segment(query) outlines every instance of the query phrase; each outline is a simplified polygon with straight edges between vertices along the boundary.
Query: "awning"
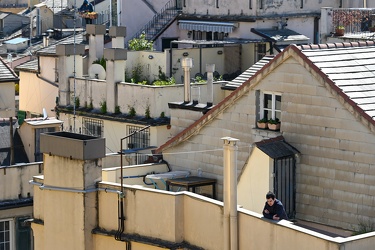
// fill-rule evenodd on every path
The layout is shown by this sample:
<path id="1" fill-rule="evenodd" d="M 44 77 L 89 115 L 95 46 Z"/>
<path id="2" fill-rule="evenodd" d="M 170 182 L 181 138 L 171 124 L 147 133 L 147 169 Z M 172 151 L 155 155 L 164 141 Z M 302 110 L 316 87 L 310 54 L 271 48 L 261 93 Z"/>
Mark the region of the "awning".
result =
<path id="1" fill-rule="evenodd" d="M 222 22 L 217 22 L 197 21 L 185 20 L 181 20 L 177 23 L 179 24 L 179 28 L 183 30 L 190 30 L 212 32 L 220 32 L 229 33 L 233 32 L 234 28 L 238 27 L 238 23 Z"/>

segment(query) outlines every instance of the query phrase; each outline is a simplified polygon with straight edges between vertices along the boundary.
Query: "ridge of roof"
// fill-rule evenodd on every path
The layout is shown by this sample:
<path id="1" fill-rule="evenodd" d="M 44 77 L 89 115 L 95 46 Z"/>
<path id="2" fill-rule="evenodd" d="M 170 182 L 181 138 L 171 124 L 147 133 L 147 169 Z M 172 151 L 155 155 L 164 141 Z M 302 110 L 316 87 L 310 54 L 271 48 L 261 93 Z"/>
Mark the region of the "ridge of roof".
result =
<path id="1" fill-rule="evenodd" d="M 333 80 L 316 65 L 311 61 L 307 55 L 303 53 L 303 50 L 310 50 L 314 49 L 316 50 L 328 48 L 342 48 L 365 47 L 374 46 L 375 42 L 352 42 L 350 43 L 340 43 L 321 45 L 317 46 L 313 45 L 290 45 L 282 52 L 277 55 L 272 59 L 234 91 L 215 106 L 199 119 L 173 137 L 154 151 L 155 153 L 159 153 L 175 144 L 185 140 L 200 131 L 201 128 L 233 103 L 261 80 L 259 76 L 266 75 L 280 63 L 290 57 L 294 58 L 306 68 L 308 67 L 320 76 L 323 80 L 334 91 L 341 97 L 343 101 L 350 105 L 359 117 L 363 117 L 370 124 L 375 125 L 375 120 L 361 109 L 356 103 L 337 86 Z M 296 54 L 302 61 L 302 62 L 296 58 Z"/>
<path id="2" fill-rule="evenodd" d="M 345 48 L 364 47 L 375 46 L 375 41 L 361 41 L 357 42 L 349 42 L 333 43 L 319 44 L 315 44 L 297 45 L 299 46 L 293 45 L 295 46 L 301 50 L 313 50 L 330 49 Z"/>

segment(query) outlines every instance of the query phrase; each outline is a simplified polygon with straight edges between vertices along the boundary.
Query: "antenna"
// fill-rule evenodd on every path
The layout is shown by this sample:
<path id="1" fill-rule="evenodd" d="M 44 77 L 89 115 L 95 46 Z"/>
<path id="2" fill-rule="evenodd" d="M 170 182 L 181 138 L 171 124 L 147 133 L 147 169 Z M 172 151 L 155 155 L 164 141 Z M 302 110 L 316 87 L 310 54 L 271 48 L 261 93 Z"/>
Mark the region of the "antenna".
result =
<path id="1" fill-rule="evenodd" d="M 89 68 L 88 72 L 90 79 L 96 79 L 105 80 L 106 78 L 106 72 L 104 68 L 104 67 L 99 64 L 92 64 Z"/>

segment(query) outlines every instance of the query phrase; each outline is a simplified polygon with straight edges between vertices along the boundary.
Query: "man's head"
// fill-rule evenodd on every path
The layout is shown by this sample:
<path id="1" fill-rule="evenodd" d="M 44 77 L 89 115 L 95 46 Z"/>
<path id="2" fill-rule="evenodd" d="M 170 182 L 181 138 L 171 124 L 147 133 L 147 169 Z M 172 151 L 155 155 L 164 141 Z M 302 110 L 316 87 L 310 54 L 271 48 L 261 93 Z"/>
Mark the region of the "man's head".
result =
<path id="1" fill-rule="evenodd" d="M 267 203 L 269 206 L 273 206 L 275 201 L 275 194 L 273 192 L 269 191 L 266 195 Z"/>
<path id="2" fill-rule="evenodd" d="M 88 0 L 84 0 L 83 4 L 86 5 L 88 5 Z"/>

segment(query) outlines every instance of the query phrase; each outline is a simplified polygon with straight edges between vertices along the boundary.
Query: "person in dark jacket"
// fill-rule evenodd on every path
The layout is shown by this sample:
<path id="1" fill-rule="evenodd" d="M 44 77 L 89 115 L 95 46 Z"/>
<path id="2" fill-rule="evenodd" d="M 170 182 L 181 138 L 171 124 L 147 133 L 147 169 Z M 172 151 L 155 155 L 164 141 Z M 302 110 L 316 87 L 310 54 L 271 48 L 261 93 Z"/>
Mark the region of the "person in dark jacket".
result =
<path id="1" fill-rule="evenodd" d="M 279 220 L 283 219 L 287 220 L 288 218 L 283 205 L 281 201 L 277 200 L 274 193 L 270 191 L 266 194 L 266 198 L 267 200 L 264 207 L 263 212 L 263 216 L 266 218 L 274 220 Z"/>
<path id="2" fill-rule="evenodd" d="M 84 0 L 82 5 L 81 6 L 78 10 L 80 13 L 84 13 L 93 12 L 93 6 L 92 4 L 87 1 L 89 0 Z M 85 18 L 86 22 L 86 24 L 92 24 L 92 19 L 88 18 Z"/>

